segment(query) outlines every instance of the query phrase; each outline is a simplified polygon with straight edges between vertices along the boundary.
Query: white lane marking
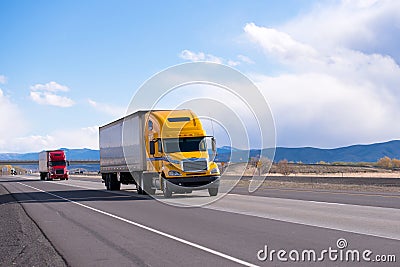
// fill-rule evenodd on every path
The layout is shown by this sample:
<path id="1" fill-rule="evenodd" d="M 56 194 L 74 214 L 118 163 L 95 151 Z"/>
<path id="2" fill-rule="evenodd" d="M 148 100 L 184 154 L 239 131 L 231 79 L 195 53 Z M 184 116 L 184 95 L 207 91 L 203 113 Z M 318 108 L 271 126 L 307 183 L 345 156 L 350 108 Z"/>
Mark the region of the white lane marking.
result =
<path id="1" fill-rule="evenodd" d="M 325 205 L 329 205 L 346 206 L 356 206 L 369 207 L 369 206 L 354 204 L 350 204 L 331 202 L 318 201 L 310 200 L 293 199 L 287 198 L 283 198 L 285 199 L 298 201 L 302 201 L 310 203 L 320 204 Z M 232 193 L 228 194 L 231 196 L 243 197 L 244 195 Z M 263 196 L 252 196 L 250 197 L 259 198 L 266 198 Z M 268 198 L 280 199 L 281 198 L 267 197 Z M 370 206 L 373 207 L 375 206 Z"/>
<path id="2" fill-rule="evenodd" d="M 113 218 L 127 223 L 146 230 L 168 238 L 176 241 L 213 254 L 242 265 L 247 266 L 256 267 L 259 266 L 245 261 L 223 253 L 203 246 L 186 240 L 172 235 L 150 227 L 144 225 L 139 223 L 135 222 L 129 220 L 110 213 L 94 208 L 72 200 L 57 195 L 40 189 L 35 187 L 18 182 L 18 184 L 25 186 L 30 188 L 50 195 L 80 206 L 96 212 Z"/>
<path id="3" fill-rule="evenodd" d="M 132 194 L 132 190 L 131 192 L 127 191 L 110 191 L 105 189 L 103 184 L 101 183 L 99 187 L 90 187 L 82 185 L 71 184 L 71 182 L 83 182 L 89 184 L 91 183 L 95 185 L 99 185 L 100 182 L 92 181 L 71 180 L 67 182 L 50 181 L 45 181 L 45 183 L 51 183 L 53 184 L 66 186 L 78 188 L 93 190 L 105 192 L 112 194 L 118 195 L 135 197 L 144 199 L 148 199 L 152 197 L 145 195 Z M 39 180 L 37 179 L 32 179 L 27 177 L 21 176 L 23 178 L 30 180 Z"/>
<path id="4" fill-rule="evenodd" d="M 266 213 L 264 212 L 260 213 L 256 211 L 246 210 L 224 206 L 217 206 L 218 203 L 225 204 L 222 201 L 230 197 L 247 198 L 242 201 L 248 201 L 253 200 L 257 201 L 261 199 L 268 204 L 268 200 L 278 200 L 293 203 L 303 203 L 309 205 L 315 205 L 328 207 L 341 206 L 352 208 L 357 208 L 377 210 L 392 210 L 391 213 L 395 213 L 399 210 L 391 208 L 387 208 L 349 204 L 336 203 L 332 202 L 326 202 L 312 201 L 275 198 L 256 196 L 246 196 L 238 194 L 229 194 L 217 202 L 207 206 L 203 206 L 202 208 L 243 215 L 275 220 L 303 225 L 335 230 L 358 234 L 395 240 L 400 240 L 400 236 L 394 236 L 393 233 L 386 231 L 383 232 L 375 227 L 362 229 L 358 229 L 360 226 L 355 227 L 347 225 L 338 225 L 334 223 L 328 223 L 304 220 L 304 218 L 293 217 L 289 218 L 280 214 L 275 214 L 270 212 Z M 128 193 L 124 194 L 121 192 L 108 192 L 113 194 L 128 195 L 132 195 Z M 188 206 L 190 206 L 190 201 L 195 201 L 195 199 L 188 199 Z M 292 205 L 286 205 L 289 207 Z M 375 231 L 371 230 L 375 229 Z"/>
<path id="5" fill-rule="evenodd" d="M 400 217 L 400 213 L 398 209 L 335 203 L 273 198 L 255 196 L 250 198 L 248 196 L 228 194 L 225 198 L 202 208 L 245 215 L 310 226 L 341 231 L 358 234 L 395 240 L 400 240 L 399 227 L 398 222 Z M 256 209 L 256 204 L 266 204 L 265 210 Z M 253 209 L 251 210 L 246 207 L 240 206 L 247 201 Z M 288 209 L 287 213 L 281 212 L 281 208 Z M 327 212 L 322 215 L 321 212 Z M 293 208 L 297 210 L 289 210 Z M 305 209 L 302 212 L 301 208 Z"/>
<path id="6" fill-rule="evenodd" d="M 100 188 L 95 188 L 84 186 L 74 185 L 69 183 L 67 184 L 63 184 L 61 185 L 67 186 L 79 188 L 93 190 L 104 191 L 104 189 Z M 48 182 L 46 183 L 51 183 L 60 185 L 61 184 L 53 181 Z"/>

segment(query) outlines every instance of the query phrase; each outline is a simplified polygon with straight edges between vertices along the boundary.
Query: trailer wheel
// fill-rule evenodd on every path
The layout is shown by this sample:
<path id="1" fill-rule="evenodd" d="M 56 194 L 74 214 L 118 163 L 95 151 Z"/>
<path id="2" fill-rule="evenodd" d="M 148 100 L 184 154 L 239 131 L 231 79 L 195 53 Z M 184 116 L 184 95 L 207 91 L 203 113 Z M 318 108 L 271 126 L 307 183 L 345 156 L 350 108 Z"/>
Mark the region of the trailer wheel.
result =
<path id="1" fill-rule="evenodd" d="M 119 180 L 118 182 L 117 175 L 115 174 L 110 174 L 109 177 L 109 187 L 110 189 L 108 190 L 113 190 L 117 191 L 120 190 L 121 183 L 120 182 Z"/>
<path id="2" fill-rule="evenodd" d="M 45 175 L 42 173 L 40 173 L 40 180 L 43 180 L 41 181 L 45 180 Z"/>
<path id="3" fill-rule="evenodd" d="M 137 184 L 138 194 L 147 195 L 154 195 L 156 190 L 151 188 L 151 183 L 143 177 L 143 175 L 142 174 L 139 178 L 139 187 Z"/>
<path id="4" fill-rule="evenodd" d="M 208 188 L 209 195 L 212 196 L 216 196 L 218 193 L 218 187 L 216 188 Z"/>
<path id="5" fill-rule="evenodd" d="M 163 194 L 165 198 L 169 198 L 172 197 L 172 192 L 168 187 L 168 183 L 166 179 L 164 177 L 163 182 Z"/>
<path id="6" fill-rule="evenodd" d="M 102 179 L 107 190 L 109 190 L 109 188 L 108 183 L 109 185 L 108 180 L 108 174 L 102 173 Z"/>
<path id="7" fill-rule="evenodd" d="M 152 188 L 148 188 L 150 189 L 146 190 L 147 194 L 152 195 L 154 195 L 156 191 L 156 189 Z"/>

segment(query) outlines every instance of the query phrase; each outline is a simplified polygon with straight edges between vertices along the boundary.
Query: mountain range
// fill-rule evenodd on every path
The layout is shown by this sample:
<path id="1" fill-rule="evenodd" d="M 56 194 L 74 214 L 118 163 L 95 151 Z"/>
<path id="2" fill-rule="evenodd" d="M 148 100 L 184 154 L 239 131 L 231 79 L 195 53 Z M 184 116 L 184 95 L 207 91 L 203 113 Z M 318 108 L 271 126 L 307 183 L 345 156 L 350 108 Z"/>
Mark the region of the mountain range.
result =
<path id="1" fill-rule="evenodd" d="M 279 147 L 276 148 L 274 161 L 277 162 L 284 159 L 295 162 L 312 163 L 316 163 L 322 161 L 329 163 L 336 162 L 375 162 L 381 158 L 386 156 L 390 158 L 395 158 L 400 159 L 400 139 L 386 142 L 363 145 L 355 145 L 331 149 L 325 149 L 310 147 L 301 147 L 297 148 Z M 225 161 L 242 162 L 247 161 L 249 157 L 257 157 L 261 153 L 260 149 L 242 150 L 226 146 L 217 148 L 217 154 L 216 161 Z M 99 150 L 87 149 L 76 149 L 60 148 L 66 151 L 68 160 L 99 160 Z M 38 160 L 38 152 L 32 153 L 0 153 L 0 160 Z M 272 154 L 272 149 L 263 149 L 263 153 Z"/>
<path id="2" fill-rule="evenodd" d="M 300 162 L 309 164 L 316 163 L 323 161 L 327 163 L 340 162 L 376 162 L 381 158 L 386 156 L 390 158 L 395 158 L 400 159 L 400 139 L 386 142 L 363 145 L 355 145 L 330 149 L 325 149 L 310 147 L 289 148 L 285 147 L 277 147 L 275 153 L 274 162 L 278 162 L 281 160 L 285 159 L 291 162 Z M 247 160 L 246 156 L 253 157 L 257 157 L 261 154 L 261 149 L 251 149 L 251 151 L 235 149 L 228 147 L 221 147 L 218 151 L 217 161 L 228 161 L 231 151 L 232 151 L 231 161 L 236 162 Z M 272 150 L 270 149 L 264 149 L 262 154 L 272 155 Z"/>
<path id="3" fill-rule="evenodd" d="M 70 160 L 99 160 L 100 156 L 99 150 L 94 150 L 85 148 L 81 149 L 76 149 L 60 148 L 60 149 L 65 151 L 67 159 Z M 0 160 L 38 160 L 38 156 L 39 152 L 34 152 L 30 153 L 0 153 Z"/>

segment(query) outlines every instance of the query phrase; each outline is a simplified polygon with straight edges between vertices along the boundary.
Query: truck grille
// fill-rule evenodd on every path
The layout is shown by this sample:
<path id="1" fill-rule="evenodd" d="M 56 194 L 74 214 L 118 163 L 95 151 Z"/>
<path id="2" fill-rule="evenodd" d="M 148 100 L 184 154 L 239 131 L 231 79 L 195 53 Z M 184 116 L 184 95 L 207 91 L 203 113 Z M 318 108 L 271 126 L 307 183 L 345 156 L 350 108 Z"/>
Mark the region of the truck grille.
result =
<path id="1" fill-rule="evenodd" d="M 193 172 L 206 171 L 207 169 L 207 161 L 205 160 L 197 160 L 193 161 L 184 161 L 183 164 L 183 170 L 186 172 Z"/>
<path id="2" fill-rule="evenodd" d="M 64 170 L 62 169 L 58 170 L 56 170 L 56 174 L 64 174 Z"/>

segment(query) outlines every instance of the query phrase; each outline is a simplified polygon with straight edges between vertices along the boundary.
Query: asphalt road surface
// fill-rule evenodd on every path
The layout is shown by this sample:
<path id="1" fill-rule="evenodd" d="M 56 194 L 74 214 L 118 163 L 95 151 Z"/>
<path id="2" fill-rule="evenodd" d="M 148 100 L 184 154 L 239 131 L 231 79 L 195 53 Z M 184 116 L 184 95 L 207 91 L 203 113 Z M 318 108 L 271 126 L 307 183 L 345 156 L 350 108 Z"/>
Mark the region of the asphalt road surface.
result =
<path id="1" fill-rule="evenodd" d="M 44 237 L 68 266 L 270 266 L 307 266 L 311 265 L 322 266 L 354 265 L 361 266 L 399 266 L 400 256 L 400 194 L 315 191 L 310 190 L 278 189 L 262 190 L 249 196 L 243 188 L 236 188 L 233 192 L 203 207 L 178 207 L 168 204 L 195 205 L 206 200 L 214 200 L 201 191 L 186 195 L 177 195 L 163 203 L 146 196 L 137 195 L 133 186 L 123 186 L 120 192 L 107 192 L 100 180 L 73 178 L 68 181 L 40 181 L 36 176 L 0 176 L 0 182 L 6 190 L 1 199 L 2 208 L 18 202 L 42 232 Z M 43 259 L 41 266 L 54 266 Z M 1 240 L 3 248 L 8 246 Z"/>

